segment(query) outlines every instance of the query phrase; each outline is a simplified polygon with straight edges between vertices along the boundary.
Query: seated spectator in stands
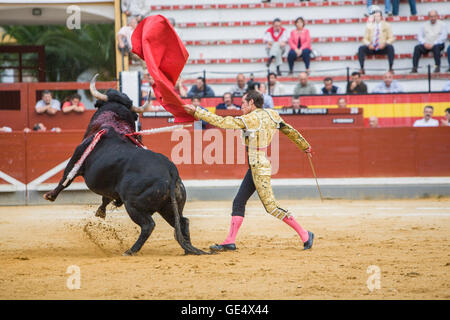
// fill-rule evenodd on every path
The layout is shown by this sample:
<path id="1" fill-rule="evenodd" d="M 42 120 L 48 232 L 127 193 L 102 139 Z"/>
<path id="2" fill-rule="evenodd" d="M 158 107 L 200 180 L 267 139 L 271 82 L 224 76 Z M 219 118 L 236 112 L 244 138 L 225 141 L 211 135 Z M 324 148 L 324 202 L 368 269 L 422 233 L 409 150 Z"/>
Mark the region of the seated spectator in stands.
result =
<path id="1" fill-rule="evenodd" d="M 438 19 L 439 17 L 437 10 L 430 10 L 428 14 L 429 20 L 424 23 L 421 27 L 417 37 L 419 44 L 415 46 L 413 56 L 413 67 L 411 73 L 417 73 L 420 58 L 422 54 L 425 54 L 431 51 L 433 54 L 435 65 L 434 72 L 440 72 L 441 52 L 445 47 L 445 42 L 447 39 L 447 28 L 446 24 L 442 21 Z"/>
<path id="2" fill-rule="evenodd" d="M 351 80 L 348 84 L 347 87 L 347 94 L 367 94 L 368 90 L 367 91 L 367 86 L 361 79 L 361 74 L 358 72 L 353 72 L 351 75 Z"/>
<path id="3" fill-rule="evenodd" d="M 24 132 L 32 132 L 30 131 L 39 132 L 46 132 L 47 130 L 47 129 L 43 123 L 35 123 L 32 129 L 26 128 L 25 127 Z M 59 127 L 55 127 L 51 129 L 51 132 L 61 132 L 61 130 Z"/>
<path id="4" fill-rule="evenodd" d="M 387 54 L 389 63 L 389 70 L 392 71 L 394 60 L 394 48 L 392 45 L 395 39 L 392 33 L 391 25 L 383 20 L 381 11 L 378 9 L 373 13 L 374 22 L 366 25 L 365 33 L 363 39 L 363 45 L 359 47 L 358 53 L 358 57 L 361 69 L 359 73 L 365 74 L 364 65 L 365 55 L 372 55 Z"/>
<path id="5" fill-rule="evenodd" d="M 383 81 L 374 88 L 373 93 L 399 93 L 403 92 L 403 89 L 399 83 L 395 80 L 393 80 L 393 74 L 390 72 L 386 72 L 383 77 Z"/>
<path id="6" fill-rule="evenodd" d="M 441 122 L 442 126 L 450 126 L 450 108 L 447 108 L 445 111 L 445 119 L 441 119 Z"/>
<path id="7" fill-rule="evenodd" d="M 12 132 L 12 128 L 5 126 L 1 127 L 0 128 L 0 132 L 6 132 L 4 133 L 8 132 L 6 133 Z"/>
<path id="8" fill-rule="evenodd" d="M 246 80 L 244 74 L 240 73 L 239 73 L 236 78 L 236 85 L 232 87 L 229 91 L 234 96 L 243 96 L 247 90 L 248 86 L 246 84 Z"/>
<path id="9" fill-rule="evenodd" d="M 284 95 L 285 93 L 284 87 L 277 79 L 277 75 L 273 72 L 269 74 L 269 82 L 270 94 L 271 96 L 275 96 Z"/>
<path id="10" fill-rule="evenodd" d="M 204 80 L 202 77 L 198 77 L 196 81 L 196 84 L 192 86 L 187 95 L 189 97 L 195 97 L 193 96 L 202 97 L 212 97 L 215 95 L 214 92 L 210 86 L 206 85 Z"/>
<path id="11" fill-rule="evenodd" d="M 298 96 L 293 96 L 291 102 L 292 103 L 291 106 L 286 106 L 283 108 L 291 108 L 296 110 L 299 109 L 303 108 L 307 108 L 307 106 L 303 105 L 301 105 L 300 101 L 300 97 Z"/>
<path id="12" fill-rule="evenodd" d="M 347 102 L 345 98 L 341 97 L 339 99 L 338 97 L 337 104 L 338 108 L 346 108 L 347 106 Z"/>
<path id="13" fill-rule="evenodd" d="M 131 40 L 131 36 L 135 28 L 136 28 L 138 24 L 138 20 L 135 16 L 130 16 L 127 20 L 127 25 L 123 27 L 119 30 L 117 34 L 118 48 L 122 55 L 125 55 L 131 52 L 132 47 Z"/>
<path id="14" fill-rule="evenodd" d="M 222 109 L 223 110 L 239 110 L 240 108 L 240 107 L 233 104 L 233 97 L 231 93 L 230 92 L 226 92 L 223 96 L 223 103 L 221 103 L 216 106 L 216 110 Z"/>
<path id="15" fill-rule="evenodd" d="M 310 34 L 308 29 L 304 28 L 305 24 L 304 18 L 300 17 L 295 20 L 296 29 L 292 30 L 290 35 L 289 42 L 290 50 L 287 57 L 289 66 L 289 75 L 293 75 L 294 64 L 297 58 L 301 57 L 305 64 L 306 71 L 309 75 L 310 71 L 309 69 L 310 65 L 310 55 L 312 50 L 311 45 L 311 39 Z"/>
<path id="16" fill-rule="evenodd" d="M 148 15 L 150 11 L 150 7 L 147 2 L 146 0 L 121 0 L 121 8 L 122 12 L 126 14 L 127 17 L 134 16 L 136 17 L 138 21 L 140 21 Z"/>
<path id="17" fill-rule="evenodd" d="M 286 49 L 287 43 L 289 39 L 288 33 L 286 29 L 282 27 L 282 23 L 280 19 L 276 18 L 273 22 L 271 28 L 267 29 L 264 35 L 263 41 L 266 45 L 266 50 L 268 57 L 267 66 L 268 68 L 273 61 L 278 75 L 281 75 L 280 67 L 283 62 L 282 57 Z"/>
<path id="18" fill-rule="evenodd" d="M 52 94 L 49 90 L 44 90 L 42 93 L 42 99 L 37 102 L 35 107 L 36 113 L 41 114 L 46 113 L 52 115 L 56 114 L 57 112 L 61 110 L 59 101 L 55 99 L 52 99 Z"/>
<path id="19" fill-rule="evenodd" d="M 293 95 L 297 96 L 304 95 L 314 95 L 317 93 L 316 89 L 313 84 L 308 83 L 308 76 L 306 72 L 301 72 L 299 75 L 299 83 L 295 86 Z"/>
<path id="20" fill-rule="evenodd" d="M 433 114 L 434 110 L 433 106 L 429 105 L 428 105 L 426 106 L 425 106 L 423 111 L 424 117 L 421 119 L 417 120 L 414 122 L 413 127 L 438 127 L 439 125 L 439 121 L 435 119 L 432 119 Z"/>
<path id="21" fill-rule="evenodd" d="M 75 94 L 70 97 L 69 101 L 66 101 L 62 106 L 62 112 L 65 113 L 73 112 L 78 113 L 83 113 L 86 109 L 84 105 L 81 101 L 81 97 L 79 94 Z"/>
<path id="22" fill-rule="evenodd" d="M 371 116 L 369 119 L 369 127 L 372 128 L 379 128 L 378 119 L 376 116 Z"/>
<path id="23" fill-rule="evenodd" d="M 324 86 L 321 90 L 321 91 L 323 95 L 338 94 L 342 93 L 340 88 L 334 85 L 333 84 L 333 80 L 331 77 L 327 77 L 322 81 L 324 82 Z"/>
<path id="24" fill-rule="evenodd" d="M 179 77 L 174 87 L 175 92 L 178 94 L 182 97 L 186 97 L 187 95 L 187 88 L 183 83 L 183 79 L 180 77 Z"/>
<path id="25" fill-rule="evenodd" d="M 450 91 L 450 80 L 448 80 L 444 86 L 442 90 L 442 91 L 446 92 Z M 450 70 L 449 71 L 450 73 Z"/>
<path id="26" fill-rule="evenodd" d="M 398 16 L 399 12 L 399 4 L 400 0 L 392 0 L 392 12 L 393 16 Z M 409 0 L 410 12 L 412 16 L 418 15 L 417 14 L 416 3 L 416 0 Z"/>
<path id="27" fill-rule="evenodd" d="M 268 108 L 272 109 L 274 108 L 274 104 L 273 99 L 270 95 L 267 94 L 267 88 L 265 83 L 260 83 L 259 87 L 255 89 L 263 96 L 264 101 L 263 106 L 264 109 Z"/>

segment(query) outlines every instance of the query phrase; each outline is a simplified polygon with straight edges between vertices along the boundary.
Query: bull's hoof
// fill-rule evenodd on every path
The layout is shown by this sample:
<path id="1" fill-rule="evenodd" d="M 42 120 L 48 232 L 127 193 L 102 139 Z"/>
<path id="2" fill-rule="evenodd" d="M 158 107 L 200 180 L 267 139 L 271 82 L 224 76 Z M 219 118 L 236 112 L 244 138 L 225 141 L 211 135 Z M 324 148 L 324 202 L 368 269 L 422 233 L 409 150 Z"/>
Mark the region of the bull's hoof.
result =
<path id="1" fill-rule="evenodd" d="M 135 253 L 129 250 L 125 251 L 122 255 L 123 256 L 133 256 Z"/>
<path id="2" fill-rule="evenodd" d="M 55 201 L 56 197 L 57 196 L 54 196 L 52 192 L 49 192 L 43 195 L 43 197 L 44 199 L 52 202 Z"/>
<path id="3" fill-rule="evenodd" d="M 96 211 L 95 216 L 100 218 L 105 219 L 106 215 L 106 210 L 103 210 L 100 208 Z"/>

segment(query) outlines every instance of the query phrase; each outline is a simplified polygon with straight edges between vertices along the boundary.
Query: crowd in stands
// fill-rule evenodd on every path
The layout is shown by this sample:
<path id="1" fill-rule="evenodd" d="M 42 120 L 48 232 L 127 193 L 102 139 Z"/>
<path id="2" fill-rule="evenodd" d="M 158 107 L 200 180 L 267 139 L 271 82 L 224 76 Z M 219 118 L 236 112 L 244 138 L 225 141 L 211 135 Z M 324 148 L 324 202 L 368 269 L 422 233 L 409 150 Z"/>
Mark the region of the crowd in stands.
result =
<path id="1" fill-rule="evenodd" d="M 51 92 L 47 90 L 43 90 L 41 95 L 41 99 L 36 103 L 35 108 L 36 113 L 41 114 L 45 114 L 54 115 L 61 111 L 65 114 L 72 112 L 79 113 L 83 113 L 86 109 L 84 105 L 81 101 L 81 96 L 78 94 L 74 94 L 66 98 L 61 108 L 61 103 L 57 99 L 53 99 Z"/>

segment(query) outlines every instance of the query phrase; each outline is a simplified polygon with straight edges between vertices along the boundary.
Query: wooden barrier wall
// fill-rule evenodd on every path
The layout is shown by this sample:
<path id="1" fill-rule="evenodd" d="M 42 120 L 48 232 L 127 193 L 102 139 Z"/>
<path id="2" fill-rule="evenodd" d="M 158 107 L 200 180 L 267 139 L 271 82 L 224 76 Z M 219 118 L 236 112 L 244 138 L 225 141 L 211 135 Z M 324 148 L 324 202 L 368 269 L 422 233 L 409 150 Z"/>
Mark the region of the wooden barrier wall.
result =
<path id="1" fill-rule="evenodd" d="M 437 128 L 390 128 L 312 129 L 302 130 L 302 133 L 312 145 L 314 152 L 314 164 L 320 178 L 381 177 L 450 176 L 450 128 L 439 127 Z M 164 133 L 144 137 L 144 143 L 151 150 L 162 153 L 175 161 L 183 179 L 241 179 L 246 172 L 245 155 L 243 163 L 237 163 L 238 150 L 243 150 L 240 140 L 235 138 L 234 143 L 227 146 L 226 136 L 234 134 L 239 135 L 239 131 L 212 129 L 183 132 L 184 137 L 173 133 Z M 40 183 L 57 182 L 62 176 L 63 162 L 70 158 L 75 148 L 82 141 L 83 131 L 71 130 L 59 133 L 45 132 L 41 133 L 31 132 L 0 133 L 0 172 L 25 184 L 40 178 Z M 279 161 L 273 165 L 278 170 L 272 178 L 311 178 L 312 176 L 305 154 L 281 134 L 279 138 Z M 223 164 L 206 163 L 208 154 L 222 160 Z M 234 152 L 232 164 L 226 164 L 230 152 Z M 187 163 L 180 163 L 174 157 L 187 159 Z M 6 184 L 6 180 L 2 177 L 0 184 Z M 42 180 L 43 175 L 49 176 Z"/>

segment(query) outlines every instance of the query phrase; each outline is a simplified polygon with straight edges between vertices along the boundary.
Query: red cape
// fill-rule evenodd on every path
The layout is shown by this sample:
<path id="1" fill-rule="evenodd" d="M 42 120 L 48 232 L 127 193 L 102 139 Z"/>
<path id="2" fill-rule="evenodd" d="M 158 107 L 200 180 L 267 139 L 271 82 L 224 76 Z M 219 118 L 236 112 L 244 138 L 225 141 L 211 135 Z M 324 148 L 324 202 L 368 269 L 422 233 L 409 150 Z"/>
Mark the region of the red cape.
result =
<path id="1" fill-rule="evenodd" d="M 153 88 L 156 98 L 163 107 L 175 116 L 174 123 L 195 121 L 193 117 L 185 112 L 183 106 L 185 103 L 174 90 L 176 82 L 189 56 L 187 50 L 168 20 L 163 15 L 154 15 L 146 18 L 140 22 L 134 31 L 131 38 L 132 44 L 132 52 L 137 55 L 146 62 L 147 68 L 154 81 Z"/>

